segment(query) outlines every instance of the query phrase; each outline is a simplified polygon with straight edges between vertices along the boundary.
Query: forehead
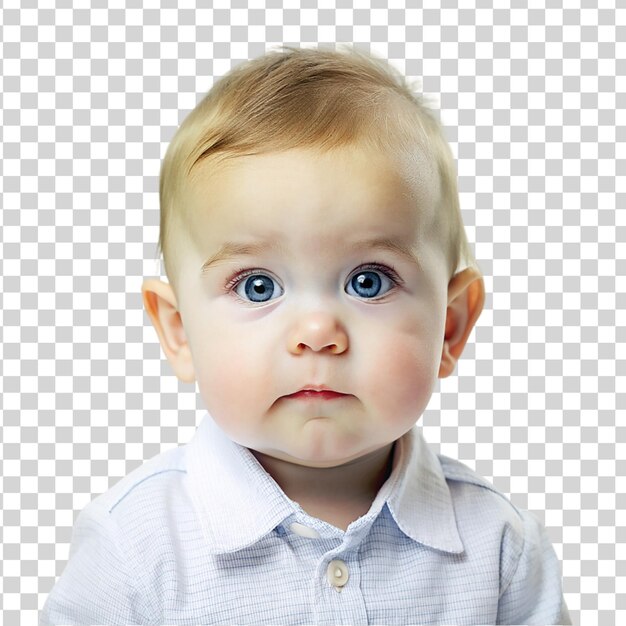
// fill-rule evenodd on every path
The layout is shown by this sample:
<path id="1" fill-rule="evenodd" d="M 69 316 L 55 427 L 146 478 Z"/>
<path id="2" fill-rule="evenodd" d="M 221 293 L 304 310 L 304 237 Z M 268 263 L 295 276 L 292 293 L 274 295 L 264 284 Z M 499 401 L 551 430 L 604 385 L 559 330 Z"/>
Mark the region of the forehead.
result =
<path id="1" fill-rule="evenodd" d="M 190 234 L 201 248 L 217 245 L 236 234 L 245 237 L 273 237 L 292 240 L 302 249 L 315 244 L 339 245 L 348 238 L 387 236 L 406 242 L 418 239 L 430 229 L 439 199 L 439 181 L 434 163 L 420 151 L 392 156 L 372 153 L 359 148 L 343 148 L 332 152 L 322 153 L 307 149 L 295 149 L 282 152 L 235 158 L 213 170 L 210 164 L 201 164 L 191 183 L 189 198 Z"/>

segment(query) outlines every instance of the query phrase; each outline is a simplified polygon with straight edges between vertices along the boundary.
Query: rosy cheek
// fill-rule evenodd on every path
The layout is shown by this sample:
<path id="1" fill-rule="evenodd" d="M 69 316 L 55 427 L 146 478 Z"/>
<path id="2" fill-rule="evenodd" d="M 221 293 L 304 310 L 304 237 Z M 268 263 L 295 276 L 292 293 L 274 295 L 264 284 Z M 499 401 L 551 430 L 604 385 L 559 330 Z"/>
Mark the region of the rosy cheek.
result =
<path id="1" fill-rule="evenodd" d="M 434 357 L 434 350 L 430 342 L 420 341 L 403 333 L 388 337 L 378 353 L 372 357 L 378 366 L 369 369 L 372 377 L 372 388 L 381 390 L 380 399 L 386 403 L 390 420 L 401 419 L 402 415 L 413 415 L 417 419 L 427 404 L 435 384 L 438 363 Z"/>
<path id="2" fill-rule="evenodd" d="M 223 333 L 219 336 L 204 336 L 202 341 L 206 348 L 193 357 L 196 364 L 198 385 L 207 410 L 218 422 L 222 421 L 234 424 L 245 421 L 246 416 L 252 416 L 255 410 L 260 410 L 271 403 L 271 391 L 276 385 L 272 384 L 270 367 L 264 367 L 263 346 L 242 337 L 241 333 Z"/>
<path id="3" fill-rule="evenodd" d="M 232 340 L 227 336 L 219 337 L 205 334 L 199 341 L 203 348 L 194 352 L 194 364 L 197 374 L 198 386 L 208 411 L 215 419 L 222 412 L 226 406 L 239 398 L 238 389 L 245 388 L 245 382 L 244 359 L 232 349 L 228 349 L 228 345 L 238 345 L 230 343 Z"/>

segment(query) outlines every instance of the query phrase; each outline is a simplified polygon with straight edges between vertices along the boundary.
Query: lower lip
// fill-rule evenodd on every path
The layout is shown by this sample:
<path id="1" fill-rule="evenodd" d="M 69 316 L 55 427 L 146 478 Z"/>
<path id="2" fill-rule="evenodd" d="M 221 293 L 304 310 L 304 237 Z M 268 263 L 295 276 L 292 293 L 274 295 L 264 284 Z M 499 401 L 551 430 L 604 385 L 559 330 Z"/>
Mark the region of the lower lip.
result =
<path id="1" fill-rule="evenodd" d="M 304 390 L 288 396 L 288 398 L 304 400 L 331 400 L 346 397 L 346 394 L 339 393 L 331 391 L 320 391 Z"/>

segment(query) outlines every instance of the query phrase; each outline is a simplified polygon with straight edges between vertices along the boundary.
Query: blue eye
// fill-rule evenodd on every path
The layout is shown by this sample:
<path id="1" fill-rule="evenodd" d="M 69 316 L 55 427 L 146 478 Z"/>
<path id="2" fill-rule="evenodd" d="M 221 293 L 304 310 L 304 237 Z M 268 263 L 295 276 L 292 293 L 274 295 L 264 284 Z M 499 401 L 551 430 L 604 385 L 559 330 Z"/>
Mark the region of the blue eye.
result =
<path id="1" fill-rule="evenodd" d="M 264 303 L 269 301 L 275 290 L 273 285 L 278 283 L 268 276 L 264 274 L 256 273 L 249 273 L 247 279 L 245 275 L 238 277 L 235 286 L 235 291 L 242 299 L 257 303 Z M 244 294 L 240 291 L 242 286 Z"/>
<path id="2" fill-rule="evenodd" d="M 354 295 L 348 291 L 348 294 L 368 299 L 372 299 L 385 294 L 400 282 L 399 280 L 394 277 L 395 272 L 383 266 L 374 265 L 369 268 L 362 268 L 355 273 L 347 285 L 355 291 Z M 386 287 L 382 293 L 380 289 Z M 376 271 L 372 270 L 376 267 Z"/>
<path id="3" fill-rule="evenodd" d="M 346 287 L 346 292 L 350 295 L 365 299 L 374 300 L 379 298 L 403 283 L 394 268 L 374 263 L 363 266 L 353 273 Z M 284 291 L 277 281 L 267 274 L 257 269 L 247 269 L 242 268 L 225 284 L 225 293 L 233 292 L 244 302 L 263 304 L 283 295 Z"/>

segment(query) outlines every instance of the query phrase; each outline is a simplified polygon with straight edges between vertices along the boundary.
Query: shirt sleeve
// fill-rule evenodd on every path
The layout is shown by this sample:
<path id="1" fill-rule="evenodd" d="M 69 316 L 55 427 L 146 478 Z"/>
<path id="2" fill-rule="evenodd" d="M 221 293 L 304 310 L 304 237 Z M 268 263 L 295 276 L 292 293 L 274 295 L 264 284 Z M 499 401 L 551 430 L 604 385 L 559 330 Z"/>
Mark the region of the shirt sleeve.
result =
<path id="1" fill-rule="evenodd" d="M 522 548 L 516 567 L 510 580 L 499 600 L 497 624 L 556 625 L 568 625 L 572 624 L 562 591 L 562 577 L 560 563 L 544 527 L 537 518 L 527 511 L 519 511 L 522 515 L 524 534 Z"/>
<path id="2" fill-rule="evenodd" d="M 146 617 L 145 596 L 140 590 L 140 582 L 128 547 L 125 543 L 114 518 L 104 506 L 95 499 L 81 511 L 75 522 L 68 563 L 46 600 L 40 616 L 40 626 L 64 624 L 145 624 L 150 622 Z"/>

